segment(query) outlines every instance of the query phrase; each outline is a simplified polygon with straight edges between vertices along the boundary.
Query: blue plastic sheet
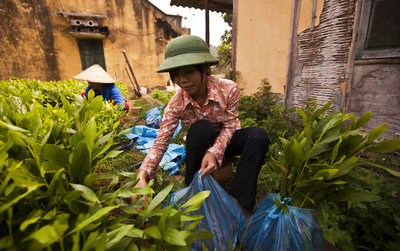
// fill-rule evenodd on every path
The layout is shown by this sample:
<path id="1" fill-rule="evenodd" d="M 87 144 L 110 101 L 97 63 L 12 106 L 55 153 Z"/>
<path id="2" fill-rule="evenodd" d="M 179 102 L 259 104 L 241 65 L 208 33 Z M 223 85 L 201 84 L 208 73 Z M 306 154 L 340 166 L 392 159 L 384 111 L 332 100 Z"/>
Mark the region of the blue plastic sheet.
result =
<path id="1" fill-rule="evenodd" d="M 134 148 L 141 151 L 142 153 L 147 154 L 152 146 L 157 136 L 159 129 L 150 128 L 145 126 L 137 126 L 131 128 L 131 133 L 125 134 L 128 139 L 135 139 L 139 145 Z M 186 155 L 185 149 L 184 145 L 170 144 L 162 159 L 159 165 L 166 171 L 171 175 L 178 172 L 182 162 Z M 180 121 L 178 127 L 173 136 L 173 138 L 179 133 L 182 128 Z"/>
<path id="2" fill-rule="evenodd" d="M 160 114 L 163 107 L 162 105 L 161 107 L 157 107 L 149 110 L 149 111 L 146 112 L 146 117 L 145 124 L 147 127 L 159 129 L 163 118 L 161 114 Z"/>
<path id="3" fill-rule="evenodd" d="M 239 228 L 239 241 L 241 241 L 241 247 L 245 250 L 264 250 L 268 251 L 289 250 L 294 250 L 298 251 L 305 250 L 322 250 L 322 231 L 316 220 L 314 209 L 306 209 L 288 206 L 288 210 L 285 214 L 282 210 L 277 208 L 274 198 L 278 200 L 282 205 L 287 205 L 290 201 L 289 197 L 281 201 L 279 194 L 271 194 L 260 200 L 252 217 L 244 224 Z"/>
<path id="4" fill-rule="evenodd" d="M 199 192 L 209 190 L 210 194 L 205 200 L 203 206 L 199 209 L 192 212 L 192 214 L 199 215 L 203 215 L 204 217 L 196 227 L 196 229 L 206 229 L 212 232 L 214 235 L 213 239 L 202 241 L 195 241 L 191 247 L 191 250 L 203 250 L 203 244 L 210 250 L 234 250 L 237 241 L 238 227 L 244 223 L 245 217 L 239 206 L 235 203 L 231 197 L 214 179 L 211 175 L 206 175 L 201 178 L 201 170 L 195 174 L 195 175 L 190 185 L 186 188 L 178 191 L 170 195 L 170 205 L 176 202 L 175 206 L 184 204 L 186 202 L 192 197 Z"/>

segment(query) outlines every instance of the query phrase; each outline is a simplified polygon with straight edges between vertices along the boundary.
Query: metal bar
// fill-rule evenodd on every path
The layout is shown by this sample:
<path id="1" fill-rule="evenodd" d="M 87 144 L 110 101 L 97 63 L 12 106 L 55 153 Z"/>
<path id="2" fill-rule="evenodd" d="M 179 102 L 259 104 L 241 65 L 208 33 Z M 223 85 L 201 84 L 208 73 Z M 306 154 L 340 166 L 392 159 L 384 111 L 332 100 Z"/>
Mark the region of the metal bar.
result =
<path id="1" fill-rule="evenodd" d="M 61 14 L 65 16 L 63 17 L 71 17 L 69 16 L 78 17 L 82 17 L 99 18 L 107 18 L 107 16 L 105 15 L 89 14 L 74 13 L 66 12 L 62 12 L 59 11 L 55 13 L 57 14 Z"/>
<path id="2" fill-rule="evenodd" d="M 317 0 L 313 0 L 312 16 L 311 22 L 311 26 L 310 30 L 312 31 L 314 29 L 316 16 L 316 10 Z"/>
<path id="3" fill-rule="evenodd" d="M 205 36 L 206 38 L 206 42 L 208 46 L 210 45 L 209 42 L 209 0 L 205 0 L 205 25 L 206 31 L 204 32 L 206 32 Z"/>

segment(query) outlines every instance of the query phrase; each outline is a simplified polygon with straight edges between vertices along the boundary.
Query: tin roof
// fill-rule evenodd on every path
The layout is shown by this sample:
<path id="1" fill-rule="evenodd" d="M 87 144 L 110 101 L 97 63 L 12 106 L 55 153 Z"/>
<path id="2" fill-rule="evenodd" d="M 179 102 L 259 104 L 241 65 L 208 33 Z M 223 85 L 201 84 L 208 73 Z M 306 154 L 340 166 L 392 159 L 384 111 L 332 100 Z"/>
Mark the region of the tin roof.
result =
<path id="1" fill-rule="evenodd" d="M 209 0 L 209 10 L 214 11 L 226 13 L 232 13 L 233 5 L 233 0 Z M 171 5 L 172 5 L 184 7 L 195 8 L 203 10 L 205 9 L 205 1 L 207 0 L 171 0 L 170 6 Z"/>

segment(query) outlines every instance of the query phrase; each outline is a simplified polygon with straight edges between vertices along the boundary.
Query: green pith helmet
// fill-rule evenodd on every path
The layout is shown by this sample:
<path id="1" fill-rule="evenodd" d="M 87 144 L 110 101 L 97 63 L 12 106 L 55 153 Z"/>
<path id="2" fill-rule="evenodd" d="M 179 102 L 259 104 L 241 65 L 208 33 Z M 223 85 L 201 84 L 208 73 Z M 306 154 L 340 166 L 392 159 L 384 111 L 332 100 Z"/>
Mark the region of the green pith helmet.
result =
<path id="1" fill-rule="evenodd" d="M 178 37 L 169 42 L 166 48 L 164 61 L 162 62 L 157 71 L 158 73 L 163 72 L 169 72 L 176 69 L 186 66 L 202 64 L 206 64 L 213 65 L 218 63 L 218 60 L 213 56 L 212 56 L 208 47 L 204 40 L 197 36 L 191 35 L 184 35 L 179 37 Z"/>

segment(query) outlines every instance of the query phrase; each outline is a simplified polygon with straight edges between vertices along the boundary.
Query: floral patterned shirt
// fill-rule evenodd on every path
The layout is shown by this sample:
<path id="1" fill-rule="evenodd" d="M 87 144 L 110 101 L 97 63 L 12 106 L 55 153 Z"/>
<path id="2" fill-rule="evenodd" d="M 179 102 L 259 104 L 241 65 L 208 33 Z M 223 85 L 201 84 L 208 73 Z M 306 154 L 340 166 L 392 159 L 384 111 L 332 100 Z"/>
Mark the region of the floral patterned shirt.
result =
<path id="1" fill-rule="evenodd" d="M 207 150 L 215 155 L 219 166 L 221 165 L 226 147 L 230 142 L 235 130 L 240 129 L 240 122 L 238 118 L 238 105 L 240 92 L 237 84 L 230 80 L 209 76 L 207 84 L 207 98 L 204 105 L 200 106 L 191 96 L 181 89 L 179 89 L 170 101 L 164 111 L 163 119 L 156 139 L 152 147 L 143 162 L 139 170 L 145 170 L 148 174 L 150 178 L 154 177 L 157 165 L 159 164 L 166 150 L 179 123 L 181 119 L 182 125 L 189 126 L 199 120 L 207 120 L 219 131 L 219 135 L 216 139 L 214 145 Z"/>

